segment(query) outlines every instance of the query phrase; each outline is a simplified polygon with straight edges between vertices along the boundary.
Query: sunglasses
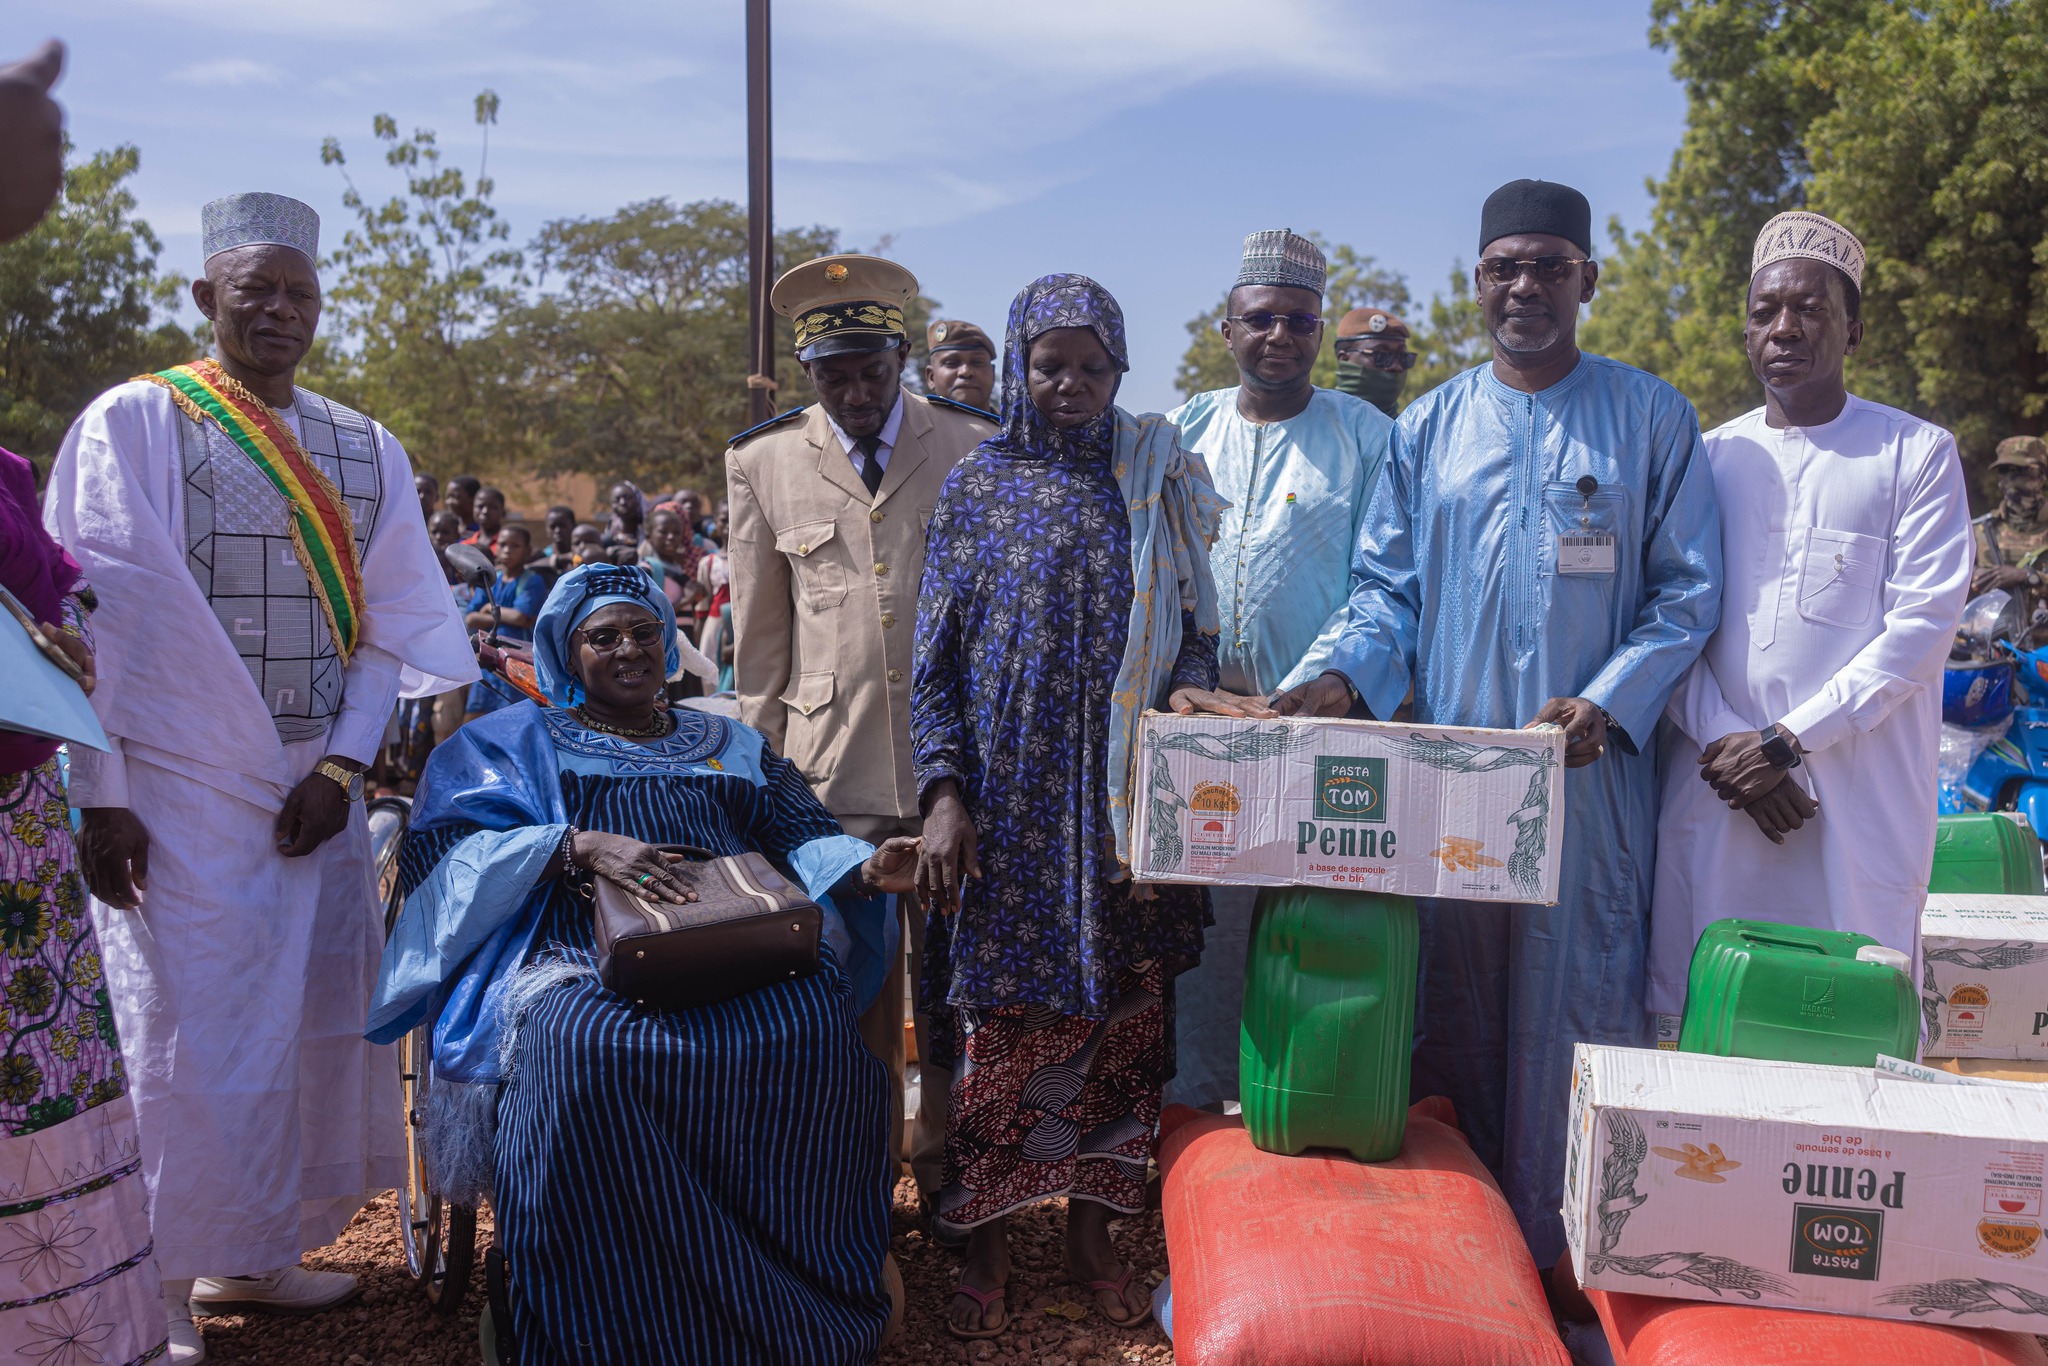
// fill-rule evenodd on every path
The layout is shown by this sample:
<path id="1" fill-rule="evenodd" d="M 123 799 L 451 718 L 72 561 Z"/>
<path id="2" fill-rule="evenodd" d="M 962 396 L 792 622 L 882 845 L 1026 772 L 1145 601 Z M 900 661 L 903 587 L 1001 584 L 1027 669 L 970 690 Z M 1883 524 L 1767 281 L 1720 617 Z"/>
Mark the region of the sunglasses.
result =
<path id="1" fill-rule="evenodd" d="M 628 629 L 608 626 L 576 631 L 598 653 L 612 654 L 621 648 L 626 637 L 630 636 L 634 644 L 644 651 L 652 651 L 663 639 L 663 626 L 658 622 L 642 622 Z"/>
<path id="2" fill-rule="evenodd" d="M 1262 334 L 1271 331 L 1277 321 L 1284 321 L 1288 331 L 1295 336 L 1311 336 L 1322 326 L 1323 320 L 1316 314 L 1301 312 L 1282 314 L 1261 310 L 1241 315 L 1227 315 L 1228 321 L 1244 325 L 1254 332 Z"/>
<path id="3" fill-rule="evenodd" d="M 1503 285 L 1511 283 L 1526 271 L 1531 272 L 1540 283 L 1554 285 L 1565 282 L 1573 268 L 1587 264 L 1590 258 L 1559 255 L 1546 255 L 1531 259 L 1500 257 L 1482 258 L 1477 264 L 1481 276 L 1492 284 Z"/>
<path id="4" fill-rule="evenodd" d="M 1414 353 L 1403 351 L 1368 350 L 1362 347 L 1339 343 L 1335 352 L 1340 358 L 1353 361 L 1376 369 L 1405 371 L 1411 369 L 1417 362 L 1418 358 Z"/>

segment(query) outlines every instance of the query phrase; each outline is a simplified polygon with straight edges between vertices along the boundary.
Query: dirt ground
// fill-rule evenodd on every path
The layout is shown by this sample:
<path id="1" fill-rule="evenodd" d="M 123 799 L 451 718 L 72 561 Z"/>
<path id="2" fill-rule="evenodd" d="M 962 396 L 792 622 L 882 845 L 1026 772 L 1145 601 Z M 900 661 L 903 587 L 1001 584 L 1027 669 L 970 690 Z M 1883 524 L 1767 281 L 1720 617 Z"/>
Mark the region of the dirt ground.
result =
<path id="1" fill-rule="evenodd" d="M 1065 1280 L 1062 1268 L 1063 1206 L 1048 1204 L 1011 1219 L 1014 1272 L 1010 1288 L 1011 1324 L 1002 1338 L 972 1344 L 955 1341 L 944 1329 L 943 1310 L 960 1265 L 958 1255 L 931 1244 L 919 1227 L 912 1182 L 899 1185 L 892 1223 L 892 1245 L 909 1293 L 903 1334 L 882 1355 L 878 1366 L 941 1366 L 969 1362 L 1033 1363 L 1037 1366 L 1169 1366 L 1174 1359 L 1162 1333 L 1151 1323 L 1134 1330 L 1116 1330 L 1091 1309 L 1077 1321 L 1067 1315 L 1092 1305 L 1092 1297 Z M 407 1275 L 396 1232 L 395 1196 L 387 1193 L 359 1214 L 336 1245 L 306 1257 L 308 1266 L 355 1273 L 364 1279 L 365 1294 L 350 1306 L 313 1318 L 227 1317 L 203 1320 L 209 1362 L 263 1363 L 267 1366 L 473 1366 L 481 1361 L 476 1321 L 483 1302 L 481 1254 L 458 1319 L 436 1314 Z M 1148 1287 L 1164 1275 L 1165 1251 L 1157 1212 L 1119 1221 L 1112 1229 L 1121 1255 Z M 488 1219 L 479 1233 L 480 1247 L 488 1242 Z"/>

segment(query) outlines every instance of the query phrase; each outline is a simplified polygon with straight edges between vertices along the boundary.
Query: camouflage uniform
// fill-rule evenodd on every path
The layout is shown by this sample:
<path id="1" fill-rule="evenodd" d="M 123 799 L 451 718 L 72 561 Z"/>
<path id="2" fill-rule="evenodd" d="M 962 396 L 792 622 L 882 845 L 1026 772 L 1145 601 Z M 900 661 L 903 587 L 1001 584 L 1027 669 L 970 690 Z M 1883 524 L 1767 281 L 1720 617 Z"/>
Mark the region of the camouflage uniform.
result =
<path id="1" fill-rule="evenodd" d="M 2048 565 L 2042 564 L 2048 550 L 2048 499 L 2032 522 L 2020 522 L 2003 506 L 1974 520 L 1975 565 L 1978 570 L 1996 566 L 2016 566 L 2041 570 L 2039 577 L 2020 591 L 2029 618 L 2037 628 L 2048 621 Z M 2039 437 L 2017 436 L 2000 441 L 1993 465 L 1994 470 L 2003 467 L 2029 468 L 2048 475 L 2048 446 Z"/>

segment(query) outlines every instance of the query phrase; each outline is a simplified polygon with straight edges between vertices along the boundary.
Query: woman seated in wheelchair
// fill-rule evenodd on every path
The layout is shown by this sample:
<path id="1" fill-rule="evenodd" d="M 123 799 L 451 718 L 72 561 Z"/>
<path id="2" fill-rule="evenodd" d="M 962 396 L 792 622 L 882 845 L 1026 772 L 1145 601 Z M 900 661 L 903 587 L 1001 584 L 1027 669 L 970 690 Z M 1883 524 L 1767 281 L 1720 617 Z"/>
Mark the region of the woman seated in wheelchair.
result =
<path id="1" fill-rule="evenodd" d="M 455 1200 L 490 1192 L 508 1272 L 511 1330 L 522 1363 L 816 1363 L 820 1366 L 871 1362 L 892 1314 L 887 1219 L 892 1175 L 885 1071 L 855 1030 L 897 947 L 881 894 L 911 891 L 917 842 L 893 838 L 880 850 L 843 834 L 795 769 L 749 727 L 708 713 L 656 708 L 679 651 L 667 598 L 639 568 L 590 565 L 562 576 L 535 622 L 535 667 L 551 709 L 524 702 L 466 725 L 430 756 L 400 862 L 408 899 L 386 951 L 369 1037 L 386 1042 L 433 1021 L 433 1112 L 425 1126 L 435 1184 Z M 602 877 L 658 903 L 695 901 L 689 869 L 654 846 L 687 845 L 723 856 L 756 851 L 787 871 L 827 913 L 816 973 L 721 1002 L 665 1012 L 638 1007 L 599 982 L 589 879 Z"/>

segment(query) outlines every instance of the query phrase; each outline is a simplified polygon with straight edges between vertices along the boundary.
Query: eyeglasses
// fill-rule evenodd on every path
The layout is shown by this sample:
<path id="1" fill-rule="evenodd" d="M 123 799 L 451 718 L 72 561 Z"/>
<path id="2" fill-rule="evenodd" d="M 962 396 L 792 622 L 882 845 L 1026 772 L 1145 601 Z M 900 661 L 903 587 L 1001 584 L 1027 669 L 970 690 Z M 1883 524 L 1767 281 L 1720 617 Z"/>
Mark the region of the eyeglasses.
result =
<path id="1" fill-rule="evenodd" d="M 613 653 L 620 649 L 626 636 L 630 635 L 634 644 L 644 651 L 650 651 L 663 640 L 663 628 L 659 622 L 641 622 L 628 630 L 607 626 L 577 631 L 592 648 L 601 653 Z"/>
<path id="2" fill-rule="evenodd" d="M 1376 369 L 1405 371 L 1411 369 L 1419 360 L 1414 353 L 1404 351 L 1371 350 L 1341 342 L 1337 344 L 1336 353 L 1340 358 L 1353 361 Z"/>
<path id="3" fill-rule="evenodd" d="M 1540 283 L 1553 285 L 1562 283 L 1567 279 L 1572 268 L 1589 263 L 1589 258 L 1571 257 L 1563 255 L 1547 255 L 1531 259 L 1519 259 L 1503 257 L 1482 258 L 1478 263 L 1479 272 L 1489 282 L 1502 285 L 1512 283 L 1525 271 L 1531 271 Z"/>
<path id="4" fill-rule="evenodd" d="M 1243 324 L 1255 333 L 1265 333 L 1271 331 L 1277 321 L 1284 321 L 1289 332 L 1297 336 L 1312 336 L 1322 325 L 1323 320 L 1316 314 L 1301 312 L 1282 314 L 1261 310 L 1242 315 L 1227 315 L 1228 321 Z"/>

